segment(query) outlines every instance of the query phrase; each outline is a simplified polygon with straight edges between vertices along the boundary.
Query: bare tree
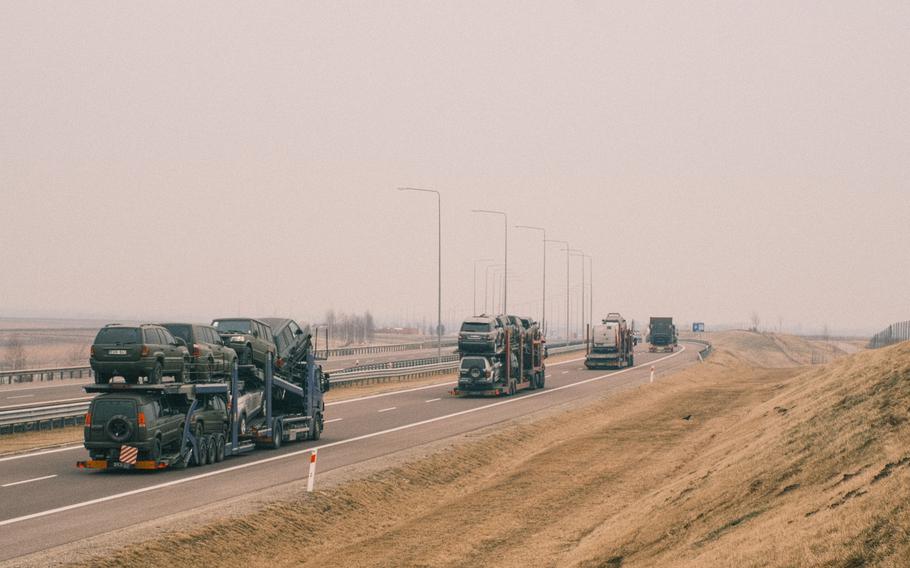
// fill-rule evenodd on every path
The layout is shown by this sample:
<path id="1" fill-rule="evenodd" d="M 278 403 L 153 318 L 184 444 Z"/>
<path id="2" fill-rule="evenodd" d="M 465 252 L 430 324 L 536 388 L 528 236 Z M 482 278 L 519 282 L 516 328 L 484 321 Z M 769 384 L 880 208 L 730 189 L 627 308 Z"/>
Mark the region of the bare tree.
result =
<path id="1" fill-rule="evenodd" d="M 753 311 L 751 317 L 751 327 L 749 331 L 758 332 L 761 321 L 759 314 L 755 311 Z"/>
<path id="2" fill-rule="evenodd" d="M 28 363 L 28 356 L 21 339 L 18 335 L 14 335 L 7 340 L 7 364 L 13 369 L 17 370 L 26 368 Z"/>

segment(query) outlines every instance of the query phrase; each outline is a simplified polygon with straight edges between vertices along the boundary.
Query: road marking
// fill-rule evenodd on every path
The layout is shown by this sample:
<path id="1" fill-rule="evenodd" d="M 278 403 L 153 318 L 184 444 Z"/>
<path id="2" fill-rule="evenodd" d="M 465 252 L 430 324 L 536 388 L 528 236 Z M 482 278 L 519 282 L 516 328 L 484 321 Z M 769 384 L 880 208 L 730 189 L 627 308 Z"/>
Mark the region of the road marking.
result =
<path id="1" fill-rule="evenodd" d="M 562 371 L 561 375 L 562 374 L 567 374 L 570 372 L 568 371 Z"/>
<path id="2" fill-rule="evenodd" d="M 430 389 L 443 386 L 450 386 L 458 383 L 455 381 L 436 383 L 428 385 L 406 389 L 398 390 L 361 397 L 339 400 L 341 401 L 326 402 L 324 406 L 330 406 L 350 403 L 407 393 Z M 583 358 L 578 358 L 551 364 L 550 366 L 558 366 L 585 360 Z"/>
<path id="3" fill-rule="evenodd" d="M 335 418 L 333 419 L 332 419 L 324 421 L 324 424 L 326 424 L 343 420 L 343 418 Z"/>
<path id="4" fill-rule="evenodd" d="M 26 398 L 32 397 L 36 396 L 33 394 L 29 394 L 31 395 L 22 395 L 7 397 L 8 400 Z"/>
<path id="5" fill-rule="evenodd" d="M 378 410 L 379 413 L 382 413 L 390 411 L 395 410 L 398 408 L 396 407 L 391 407 L 387 408 Z"/>
<path id="6" fill-rule="evenodd" d="M 84 445 L 74 445 L 65 447 L 20 454 L 6 457 L 0 457 L 0 462 L 2 462 L 32 457 L 77 449 L 83 449 Z"/>
<path id="7" fill-rule="evenodd" d="M 339 446 L 433 423 L 504 405 L 523 401 L 534 397 L 546 395 L 638 369 L 633 366 L 622 370 L 591 378 L 575 383 L 532 392 L 520 397 L 507 399 L 481 406 L 474 407 L 461 411 L 354 437 L 304 449 L 208 472 L 201 474 L 94 499 L 0 521 L 0 526 L 5 526 L 110 501 L 212 477 L 247 468 L 303 455 L 309 455 L 312 451 Z M 684 347 L 677 352 L 653 361 L 655 363 L 677 356 L 686 351 Z"/>
<path id="8" fill-rule="evenodd" d="M 55 473 L 54 475 L 50 475 L 31 479 L 15 482 L 0 485 L 0 488 L 4 488 L 24 484 L 44 480 L 54 478 L 58 476 Z"/>
<path id="9" fill-rule="evenodd" d="M 441 400 L 441 398 L 433 398 L 435 399 L 430 399 L 425 401 L 425 403 L 429 403 Z"/>

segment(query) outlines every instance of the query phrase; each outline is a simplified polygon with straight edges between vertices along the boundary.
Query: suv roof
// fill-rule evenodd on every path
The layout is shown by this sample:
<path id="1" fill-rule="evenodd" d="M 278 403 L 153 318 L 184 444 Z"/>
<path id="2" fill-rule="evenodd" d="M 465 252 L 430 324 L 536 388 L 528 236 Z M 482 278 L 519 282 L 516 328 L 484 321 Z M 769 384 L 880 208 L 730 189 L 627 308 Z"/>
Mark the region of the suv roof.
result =
<path id="1" fill-rule="evenodd" d="M 278 329 L 286 325 L 294 320 L 287 318 L 262 318 L 258 320 L 260 323 L 264 323 L 270 327 L 274 330 Z M 239 318 L 231 318 L 234 319 L 241 319 Z"/>
<path id="2" fill-rule="evenodd" d="M 225 317 L 213 318 L 212 322 L 227 320 L 248 320 L 257 322 L 261 324 L 267 325 L 269 324 L 260 319 L 248 317 L 243 317 L 237 316 L 235 317 Z"/>
<path id="3" fill-rule="evenodd" d="M 146 391 L 134 391 L 124 390 L 122 391 L 101 393 L 90 401 L 93 403 L 97 401 L 113 398 L 124 398 L 137 400 L 142 404 L 155 400 L 159 400 L 161 398 L 163 391 L 156 392 Z"/>
<path id="4" fill-rule="evenodd" d="M 477 316 L 466 318 L 463 323 L 482 323 L 486 324 L 495 322 L 495 318 L 491 316 L 481 315 L 482 316 Z"/>

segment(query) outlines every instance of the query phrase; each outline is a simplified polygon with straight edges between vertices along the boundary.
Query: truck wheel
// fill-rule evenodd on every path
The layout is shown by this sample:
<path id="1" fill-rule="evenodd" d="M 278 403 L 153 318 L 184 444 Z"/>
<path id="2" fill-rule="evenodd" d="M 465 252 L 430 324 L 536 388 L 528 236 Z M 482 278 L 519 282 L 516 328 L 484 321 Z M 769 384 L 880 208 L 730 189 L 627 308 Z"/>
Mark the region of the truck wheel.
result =
<path id="1" fill-rule="evenodd" d="M 318 415 L 314 420 L 313 428 L 311 429 L 310 436 L 310 440 L 317 441 L 320 439 L 322 430 L 322 423 Z"/>
<path id="2" fill-rule="evenodd" d="M 634 355 L 630 355 L 629 360 L 629 365 L 630 367 L 634 367 Z"/>
<path id="3" fill-rule="evenodd" d="M 205 462 L 207 466 L 208 465 L 215 463 L 215 459 L 217 450 L 216 445 L 216 440 L 214 436 L 206 436 L 206 446 L 207 450 Z"/>
<path id="4" fill-rule="evenodd" d="M 272 442 L 270 448 L 274 450 L 280 449 L 282 441 L 282 431 L 280 422 L 275 422 L 272 431 Z"/>
<path id="5" fill-rule="evenodd" d="M 203 434 L 203 426 L 201 423 L 197 423 L 194 430 L 194 436 L 196 440 L 196 447 L 193 453 L 193 457 L 191 465 L 196 466 L 204 466 L 207 453 L 207 447 L 205 437 Z"/>
<path id="6" fill-rule="evenodd" d="M 545 380 L 546 374 L 545 376 L 545 371 L 541 371 L 539 374 L 538 384 L 539 388 L 543 389 L 545 386 Z"/>
<path id="7" fill-rule="evenodd" d="M 162 371 L 162 366 L 160 362 L 156 362 L 156 363 L 152 370 L 148 373 L 147 379 L 149 384 L 157 384 L 161 383 Z"/>
<path id="8" fill-rule="evenodd" d="M 247 433 L 248 426 L 247 425 L 247 418 L 245 413 L 241 415 L 239 429 L 239 434 L 242 435 L 246 435 Z"/>
<path id="9" fill-rule="evenodd" d="M 225 457 L 225 437 L 223 434 L 219 434 L 214 438 L 215 450 L 215 462 L 219 463 L 223 461 Z"/>
<path id="10" fill-rule="evenodd" d="M 511 396 L 515 395 L 517 391 L 516 388 L 516 384 L 514 379 L 510 380 L 508 392 L 508 395 Z"/>

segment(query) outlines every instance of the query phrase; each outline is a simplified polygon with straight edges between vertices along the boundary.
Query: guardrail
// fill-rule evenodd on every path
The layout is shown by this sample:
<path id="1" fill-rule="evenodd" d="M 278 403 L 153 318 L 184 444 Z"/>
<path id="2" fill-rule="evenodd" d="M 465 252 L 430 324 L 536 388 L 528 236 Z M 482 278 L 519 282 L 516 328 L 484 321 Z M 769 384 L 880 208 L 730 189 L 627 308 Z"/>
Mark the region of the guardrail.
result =
<path id="1" fill-rule="evenodd" d="M 422 342 L 401 344 L 395 344 L 349 347 L 336 348 L 318 351 L 320 355 L 326 354 L 328 357 L 337 356 L 344 356 L 412 350 L 435 348 L 438 345 L 436 339 Z M 441 346 L 446 347 L 457 345 L 457 339 L 442 339 Z"/>
<path id="2" fill-rule="evenodd" d="M 696 343 L 702 345 L 703 347 L 698 353 L 699 357 L 703 360 L 709 356 L 713 351 L 713 345 L 709 342 L 704 340 L 694 339 L 684 339 L 683 341 L 691 343 Z"/>
<path id="3" fill-rule="evenodd" d="M 456 355 L 446 355 L 441 363 L 435 358 L 425 358 L 394 362 L 397 366 L 382 368 L 354 368 L 329 373 L 332 387 L 338 388 L 404 379 L 408 379 L 450 373 L 458 368 L 460 358 Z M 81 424 L 88 409 L 89 401 L 51 406 L 25 408 L 17 410 L 0 411 L 0 434 L 37 429 L 48 429 L 73 424 Z M 584 343 L 576 343 L 565 346 L 549 348 L 548 352 L 552 355 L 585 349 Z"/>
<path id="4" fill-rule="evenodd" d="M 27 382 L 41 382 L 57 380 L 92 377 L 92 372 L 90 367 L 86 366 L 77 366 L 75 367 L 62 367 L 42 369 L 24 370 L 0 371 L 0 385 Z"/>

